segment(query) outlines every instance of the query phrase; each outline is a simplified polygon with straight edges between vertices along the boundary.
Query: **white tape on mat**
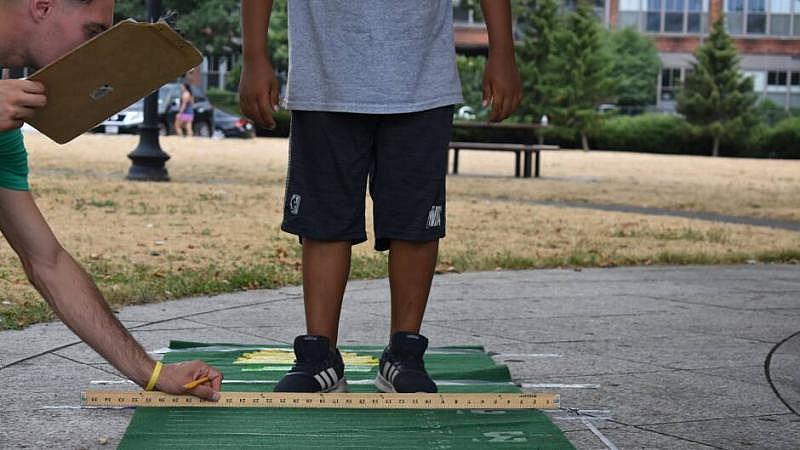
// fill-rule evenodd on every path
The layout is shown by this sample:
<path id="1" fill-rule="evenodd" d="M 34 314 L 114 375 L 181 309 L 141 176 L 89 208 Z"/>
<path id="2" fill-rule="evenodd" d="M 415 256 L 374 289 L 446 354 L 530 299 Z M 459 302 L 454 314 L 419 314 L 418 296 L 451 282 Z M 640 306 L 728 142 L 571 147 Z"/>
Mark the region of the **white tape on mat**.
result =
<path id="1" fill-rule="evenodd" d="M 609 440 L 604 434 L 587 419 L 583 417 L 582 423 L 588 427 L 591 432 L 597 436 L 606 446 L 610 450 L 619 450 L 614 443 Z"/>
<path id="2" fill-rule="evenodd" d="M 570 384 L 548 383 L 521 383 L 520 386 L 524 389 L 548 389 L 546 388 L 555 389 L 599 389 L 601 385 L 597 384 Z"/>
<path id="3" fill-rule="evenodd" d="M 560 358 L 564 356 L 562 354 L 554 353 L 530 353 L 524 354 L 502 353 L 491 355 L 494 358 L 502 359 L 515 358 L 519 359 L 546 358 Z"/>
<path id="4" fill-rule="evenodd" d="M 584 409 L 562 408 L 562 410 L 549 412 L 549 414 L 552 419 L 565 421 L 589 419 L 596 420 L 609 420 L 614 419 L 610 410 Z"/>

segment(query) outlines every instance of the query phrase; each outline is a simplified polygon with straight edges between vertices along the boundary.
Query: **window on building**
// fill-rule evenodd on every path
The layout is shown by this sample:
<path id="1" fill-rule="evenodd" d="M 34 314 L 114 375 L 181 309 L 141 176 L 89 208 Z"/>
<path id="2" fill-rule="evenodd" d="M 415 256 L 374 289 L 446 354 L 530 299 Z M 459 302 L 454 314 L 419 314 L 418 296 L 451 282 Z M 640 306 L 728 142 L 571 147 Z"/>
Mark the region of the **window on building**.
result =
<path id="1" fill-rule="evenodd" d="M 727 3 L 726 19 L 729 33 L 734 34 L 743 34 L 744 6 L 744 0 L 728 0 Z"/>
<path id="2" fill-rule="evenodd" d="M 793 86 L 800 86 L 800 72 L 792 72 L 791 74 L 790 81 L 790 85 Z"/>
<path id="3" fill-rule="evenodd" d="M 641 0 L 620 0 L 619 7 L 619 11 L 618 26 L 621 28 L 626 28 L 631 27 L 637 30 L 640 30 L 639 22 L 640 24 L 641 8 Z"/>
<path id="4" fill-rule="evenodd" d="M 680 33 L 684 31 L 684 20 L 685 16 L 684 12 L 685 4 L 685 0 L 665 0 L 664 31 L 670 33 Z"/>
<path id="5" fill-rule="evenodd" d="M 661 80 L 661 101 L 674 101 L 677 94 L 677 90 L 681 83 L 681 68 L 666 68 L 662 69 Z"/>
<path id="6" fill-rule="evenodd" d="M 620 0 L 618 21 L 617 25 L 621 28 L 629 27 L 649 33 L 665 33 L 672 34 L 699 33 L 707 31 L 705 23 L 707 17 L 709 0 Z"/>
<path id="7" fill-rule="evenodd" d="M 766 34 L 766 29 L 767 16 L 766 11 L 766 0 L 747 0 L 747 6 L 746 33 L 749 34 Z"/>
<path id="8" fill-rule="evenodd" d="M 786 86 L 787 82 L 787 72 L 783 71 L 769 71 L 767 75 L 767 86 Z"/>
<path id="9" fill-rule="evenodd" d="M 794 14 L 793 19 L 793 34 L 796 36 L 800 36 L 800 0 L 794 0 L 794 6 L 793 10 Z"/>
<path id="10" fill-rule="evenodd" d="M 769 17 L 770 27 L 769 34 L 779 36 L 785 36 L 790 34 L 791 22 L 791 0 L 770 0 L 769 9 L 770 19 Z"/>
<path id="11" fill-rule="evenodd" d="M 602 24 L 606 24 L 606 0 L 594 0 L 594 12 L 598 19 Z"/>
<path id="12" fill-rule="evenodd" d="M 800 35 L 800 0 L 726 0 L 725 7 L 727 29 L 731 35 L 768 35 L 777 36 Z"/>
<path id="13" fill-rule="evenodd" d="M 648 32 L 652 32 L 657 33 L 661 31 L 661 10 L 662 0 L 647 0 L 646 26 L 645 29 Z"/>
<path id="14" fill-rule="evenodd" d="M 687 25 L 687 32 L 692 33 L 696 33 L 704 31 L 702 24 L 703 24 L 703 0 L 688 0 Z"/>

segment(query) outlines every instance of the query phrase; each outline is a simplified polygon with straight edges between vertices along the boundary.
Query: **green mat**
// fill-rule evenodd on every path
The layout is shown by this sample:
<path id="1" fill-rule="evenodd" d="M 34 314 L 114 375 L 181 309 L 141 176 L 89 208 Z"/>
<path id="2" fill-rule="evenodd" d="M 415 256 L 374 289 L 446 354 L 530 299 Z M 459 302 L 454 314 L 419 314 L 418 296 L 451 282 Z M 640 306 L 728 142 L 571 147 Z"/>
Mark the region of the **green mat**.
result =
<path id="1" fill-rule="evenodd" d="M 120 445 L 119 449 L 274 448 L 306 448 L 333 449 L 352 448 L 459 449 L 484 448 L 569 449 L 574 448 L 556 426 L 540 411 L 503 411 L 363 410 L 263 409 L 141 408 L 136 411 Z M 242 355 L 265 348 L 276 349 L 275 353 L 288 352 L 288 348 L 261 345 L 213 344 L 172 341 L 163 362 L 174 362 L 201 359 L 221 370 L 226 380 L 223 391 L 271 391 L 275 383 L 285 372 L 286 364 L 274 361 L 239 364 L 233 363 Z M 443 393 L 468 392 L 519 392 L 519 388 L 511 383 L 508 368 L 497 364 L 478 346 L 429 348 L 425 365 Z M 360 358 L 347 367 L 346 374 L 351 392 L 376 392 L 372 383 L 378 370 Z M 359 356 L 379 357 L 383 348 L 375 346 L 352 346 L 340 348 L 344 352 L 352 352 Z"/>

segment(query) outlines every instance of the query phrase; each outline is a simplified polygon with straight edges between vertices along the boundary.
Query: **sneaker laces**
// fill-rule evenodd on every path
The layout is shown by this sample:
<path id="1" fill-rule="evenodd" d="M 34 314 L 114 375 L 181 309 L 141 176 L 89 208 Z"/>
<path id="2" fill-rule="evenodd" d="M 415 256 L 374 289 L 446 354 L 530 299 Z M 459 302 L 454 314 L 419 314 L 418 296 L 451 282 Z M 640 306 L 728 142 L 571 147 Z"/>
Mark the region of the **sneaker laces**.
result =
<path id="1" fill-rule="evenodd" d="M 390 353 L 391 357 L 387 359 L 387 362 L 391 363 L 397 366 L 399 370 L 411 370 L 416 371 L 425 372 L 424 361 L 422 357 L 402 358 L 395 354 Z"/>
<path id="2" fill-rule="evenodd" d="M 331 360 L 330 355 L 324 359 L 316 361 L 310 358 L 296 358 L 291 370 L 293 372 L 302 372 L 315 374 L 322 372 L 322 371 L 335 366 Z"/>

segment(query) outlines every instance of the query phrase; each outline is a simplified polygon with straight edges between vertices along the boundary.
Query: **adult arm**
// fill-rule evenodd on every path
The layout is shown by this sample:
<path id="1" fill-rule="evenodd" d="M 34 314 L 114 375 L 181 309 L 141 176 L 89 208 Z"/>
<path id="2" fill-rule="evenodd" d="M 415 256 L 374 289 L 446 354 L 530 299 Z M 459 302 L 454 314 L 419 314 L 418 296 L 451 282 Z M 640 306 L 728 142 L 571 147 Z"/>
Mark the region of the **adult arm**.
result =
<path id="1" fill-rule="evenodd" d="M 36 109 L 45 106 L 46 102 L 45 89 L 41 83 L 25 80 L 0 80 L 0 132 L 9 130 L 19 128 L 23 125 L 23 121 L 32 118 Z"/>
<path id="2" fill-rule="evenodd" d="M 155 363 L 115 316 L 90 277 L 60 245 L 34 202 L 31 193 L 0 188 L 0 229 L 20 258 L 29 279 L 59 317 L 71 330 L 128 378 L 143 387 L 147 384 L 154 368 Z M 187 393 L 211 400 L 217 400 L 222 377 L 219 372 L 199 360 L 185 363 L 165 365 L 162 370 L 156 388 L 164 392 L 175 394 Z M 211 381 L 187 392 L 183 385 L 207 375 Z"/>
<path id="3" fill-rule="evenodd" d="M 521 99 L 521 81 L 515 58 L 512 29 L 511 8 L 509 0 L 481 0 L 481 5 L 489 36 L 489 56 L 485 70 L 483 86 L 483 99 L 484 105 L 491 104 L 492 110 L 489 120 L 496 122 L 504 120 L 519 106 Z"/>
<path id="4" fill-rule="evenodd" d="M 243 39 L 243 66 L 240 84 L 240 104 L 243 114 L 259 125 L 273 130 L 277 126 L 271 113 L 278 110 L 279 98 L 279 84 L 268 56 L 268 32 L 269 22 L 272 10 L 272 0 L 241 0 L 241 16 Z"/>

